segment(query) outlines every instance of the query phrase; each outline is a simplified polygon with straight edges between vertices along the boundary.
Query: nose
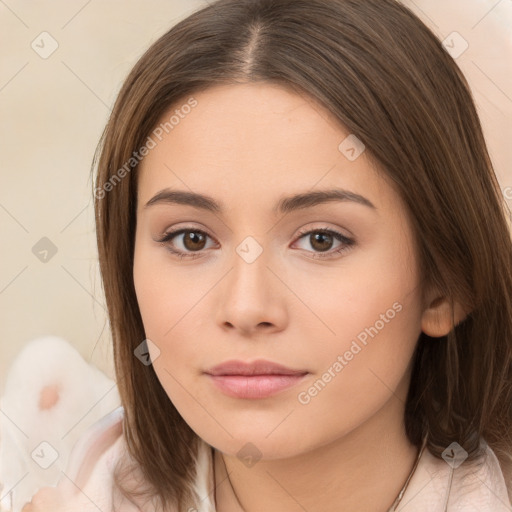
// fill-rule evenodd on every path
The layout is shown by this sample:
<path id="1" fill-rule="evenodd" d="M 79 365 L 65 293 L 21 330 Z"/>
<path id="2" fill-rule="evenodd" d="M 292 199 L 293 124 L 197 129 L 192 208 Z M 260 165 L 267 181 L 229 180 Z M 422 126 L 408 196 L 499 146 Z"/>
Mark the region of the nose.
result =
<path id="1" fill-rule="evenodd" d="M 256 335 L 260 332 L 268 334 L 278 332 L 286 328 L 288 320 L 286 297 L 290 293 L 279 274 L 279 270 L 270 267 L 272 263 L 265 250 L 253 261 L 246 258 L 243 254 L 235 253 L 232 259 L 232 267 L 223 280 L 218 290 L 217 322 L 225 330 L 235 330 L 244 336 Z"/>

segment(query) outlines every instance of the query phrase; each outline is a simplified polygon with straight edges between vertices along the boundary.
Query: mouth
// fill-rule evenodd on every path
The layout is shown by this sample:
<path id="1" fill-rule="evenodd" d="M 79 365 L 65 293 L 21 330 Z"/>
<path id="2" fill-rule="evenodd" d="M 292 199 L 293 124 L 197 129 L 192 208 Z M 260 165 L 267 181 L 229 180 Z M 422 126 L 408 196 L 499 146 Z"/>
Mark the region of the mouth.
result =
<path id="1" fill-rule="evenodd" d="M 310 373 L 306 370 L 295 370 L 273 362 L 261 360 L 249 363 L 238 361 L 228 361 L 212 368 L 205 372 L 213 384 L 226 395 L 233 397 L 247 399 L 260 399 L 274 395 L 299 383 Z"/>

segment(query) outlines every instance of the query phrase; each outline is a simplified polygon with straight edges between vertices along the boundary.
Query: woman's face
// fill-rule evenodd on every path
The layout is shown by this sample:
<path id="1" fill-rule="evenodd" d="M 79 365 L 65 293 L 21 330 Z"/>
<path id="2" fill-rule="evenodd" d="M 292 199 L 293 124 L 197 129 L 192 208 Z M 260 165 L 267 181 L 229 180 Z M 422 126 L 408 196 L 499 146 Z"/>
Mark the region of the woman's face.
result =
<path id="1" fill-rule="evenodd" d="M 226 454 L 252 455 L 272 459 L 296 455 L 337 440 L 366 425 L 379 423 L 382 430 L 392 417 L 401 422 L 410 376 L 410 363 L 421 328 L 422 306 L 419 272 L 411 225 L 403 203 L 389 181 L 372 167 L 363 147 L 322 107 L 308 98 L 267 83 L 217 86 L 183 101 L 162 117 L 162 125 L 153 132 L 151 146 L 139 168 L 134 274 L 136 292 L 155 372 L 173 404 L 192 429 L 208 443 Z M 267 366 L 245 368 L 247 375 L 236 365 L 213 376 L 215 366 L 228 362 L 249 363 L 265 361 L 286 367 L 288 371 Z M 159 241 L 172 231 L 179 232 L 165 242 Z"/>

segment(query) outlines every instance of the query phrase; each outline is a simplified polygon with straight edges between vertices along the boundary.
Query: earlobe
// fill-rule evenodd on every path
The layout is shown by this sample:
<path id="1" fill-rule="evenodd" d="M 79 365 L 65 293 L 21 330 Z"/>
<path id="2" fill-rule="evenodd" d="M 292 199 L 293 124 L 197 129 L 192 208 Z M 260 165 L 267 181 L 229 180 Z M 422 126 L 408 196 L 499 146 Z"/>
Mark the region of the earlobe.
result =
<path id="1" fill-rule="evenodd" d="M 446 335 L 467 316 L 458 302 L 451 302 L 445 297 L 436 297 L 424 311 L 422 316 L 421 325 L 422 331 L 429 336 L 434 337 L 441 337 Z"/>

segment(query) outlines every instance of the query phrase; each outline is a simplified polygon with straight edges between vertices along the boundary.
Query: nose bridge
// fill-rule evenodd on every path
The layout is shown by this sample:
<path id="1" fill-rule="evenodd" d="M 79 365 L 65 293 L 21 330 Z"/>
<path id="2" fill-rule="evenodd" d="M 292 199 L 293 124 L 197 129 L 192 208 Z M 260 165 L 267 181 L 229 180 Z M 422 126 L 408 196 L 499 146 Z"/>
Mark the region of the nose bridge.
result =
<path id="1" fill-rule="evenodd" d="M 225 276 L 225 282 L 221 290 L 221 295 L 219 312 L 220 316 L 219 321 L 223 324 L 227 323 L 244 331 L 250 331 L 261 324 L 282 328 L 284 317 L 284 309 L 279 288 L 280 283 L 270 268 L 274 259 L 268 250 L 255 238 L 248 236 L 235 249 L 230 262 L 231 271 Z"/>
<path id="2" fill-rule="evenodd" d="M 250 294 L 254 301 L 262 298 L 268 292 L 270 271 L 267 267 L 272 259 L 268 248 L 264 248 L 263 243 L 252 236 L 247 236 L 235 249 L 235 253 L 232 259 L 233 268 L 231 278 L 232 293 Z"/>

